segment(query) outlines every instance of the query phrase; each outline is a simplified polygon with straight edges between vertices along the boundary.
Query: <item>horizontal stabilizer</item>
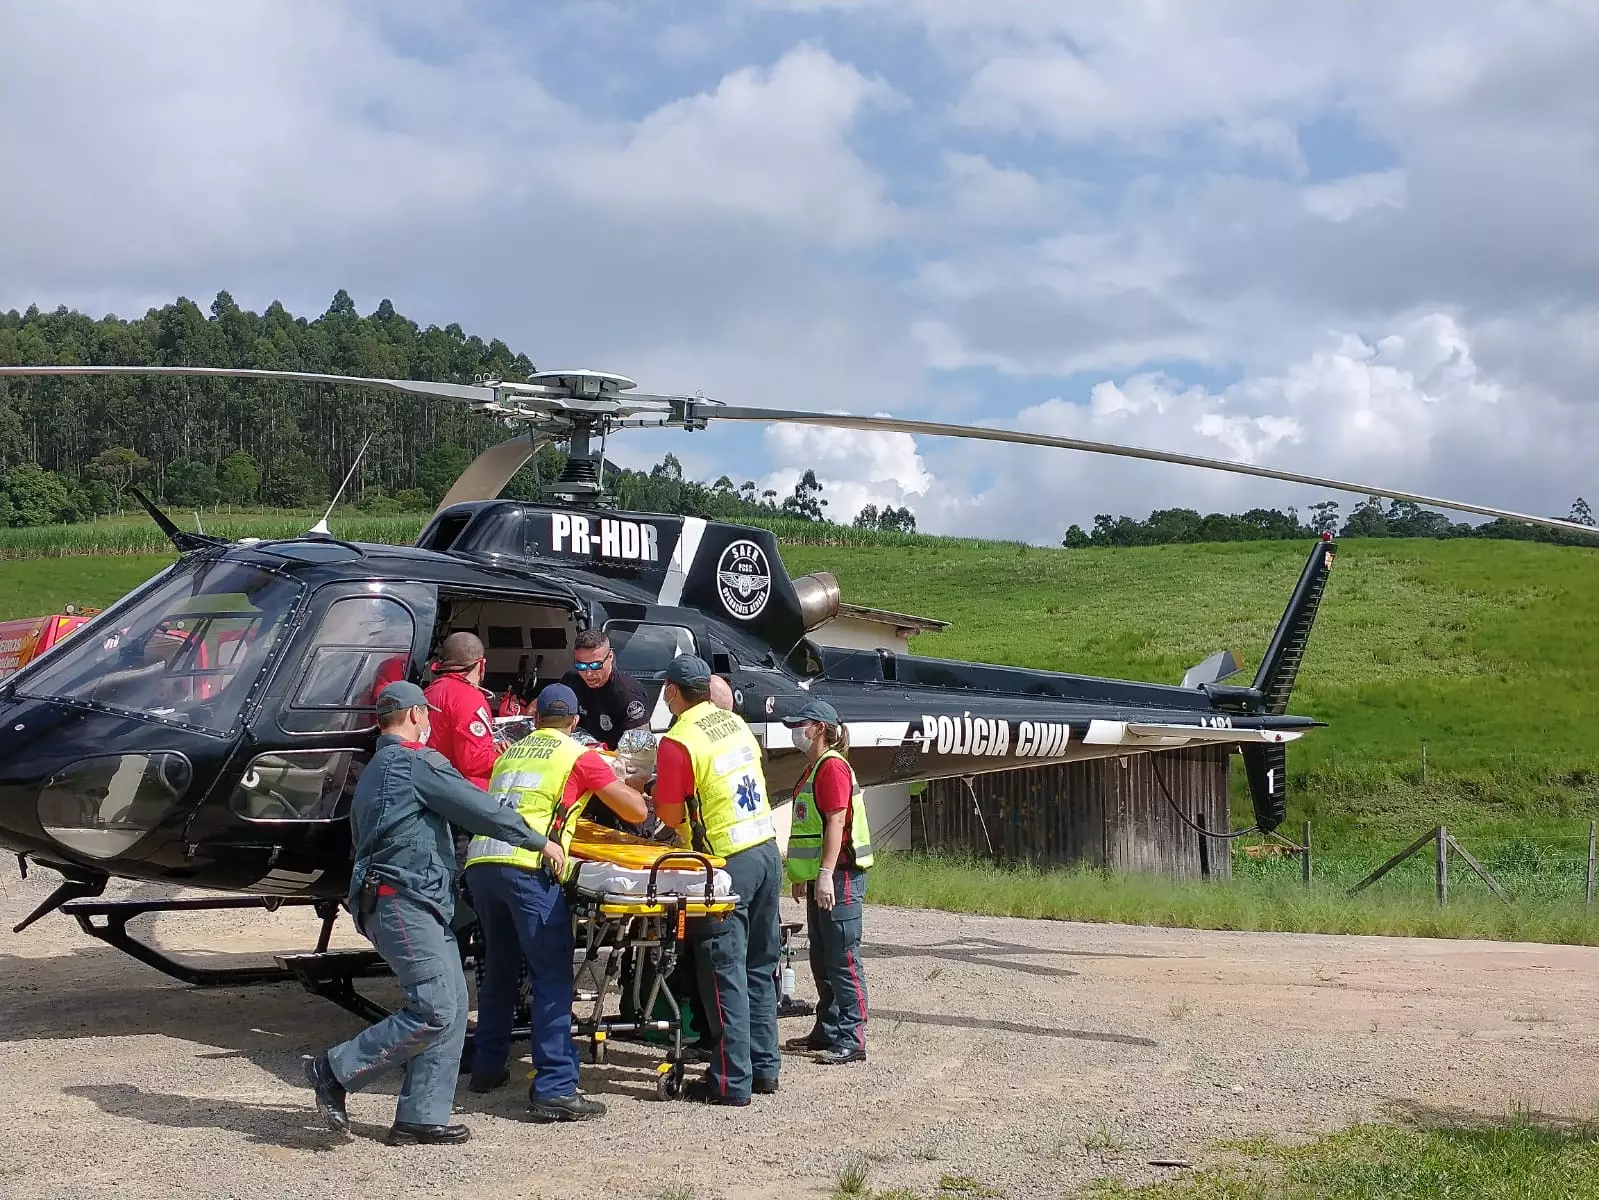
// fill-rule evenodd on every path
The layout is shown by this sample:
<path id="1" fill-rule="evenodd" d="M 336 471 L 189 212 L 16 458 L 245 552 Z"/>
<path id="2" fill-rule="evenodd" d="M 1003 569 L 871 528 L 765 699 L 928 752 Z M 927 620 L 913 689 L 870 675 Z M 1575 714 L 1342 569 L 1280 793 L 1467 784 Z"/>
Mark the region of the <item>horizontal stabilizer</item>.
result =
<path id="1" fill-rule="evenodd" d="M 1226 745 L 1278 745 L 1299 738 L 1303 734 L 1293 730 L 1216 728 L 1205 726 L 1168 723 L 1122 722 L 1093 720 L 1082 741 L 1089 745 L 1124 745 L 1131 748 L 1148 749 L 1182 746 L 1195 743 Z"/>

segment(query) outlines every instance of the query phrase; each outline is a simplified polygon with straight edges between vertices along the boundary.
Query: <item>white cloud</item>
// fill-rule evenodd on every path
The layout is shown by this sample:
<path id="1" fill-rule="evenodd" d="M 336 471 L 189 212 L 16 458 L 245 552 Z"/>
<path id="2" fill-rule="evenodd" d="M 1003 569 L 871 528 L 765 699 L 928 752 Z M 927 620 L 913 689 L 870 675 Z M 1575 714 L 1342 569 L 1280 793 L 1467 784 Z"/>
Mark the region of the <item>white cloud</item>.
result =
<path id="1" fill-rule="evenodd" d="M 1465 330 L 1447 313 L 1417 315 L 1384 336 L 1369 340 L 1345 334 L 1281 371 L 1251 376 L 1219 391 L 1181 386 L 1156 373 L 1096 384 L 1086 405 L 1053 400 L 1027 408 L 1008 421 L 991 422 L 1006 427 L 1275 466 L 1306 473 L 1491 505 L 1563 515 L 1586 471 L 1591 482 L 1592 446 L 1599 437 L 1599 410 L 1565 404 L 1543 392 L 1512 393 L 1477 365 Z M 1138 516 L 1169 505 L 1235 511 L 1261 501 L 1305 508 L 1323 496 L 1310 489 L 1182 468 L 1047 449 L 985 446 L 960 457 L 993 475 L 992 485 L 964 499 L 957 481 L 941 474 L 929 494 L 942 499 L 922 512 L 922 528 L 990 534 L 1002 518 L 1007 535 L 1052 542 L 1072 522 L 1086 525 L 1097 511 Z M 948 468 L 951 456 L 922 443 L 939 473 Z"/>
<path id="2" fill-rule="evenodd" d="M 797 228 L 818 241 L 846 246 L 873 241 L 891 231 L 896 219 L 879 177 L 848 147 L 847 137 L 855 120 L 868 105 L 892 103 L 895 95 L 885 86 L 815 48 L 802 47 L 790 51 L 768 70 L 746 68 L 725 76 L 714 91 L 670 103 L 619 132 L 613 142 L 574 152 L 574 160 L 561 165 L 560 179 L 593 202 L 638 213 L 674 207 L 704 215 L 720 212 L 763 220 L 777 228 Z"/>
<path id="3" fill-rule="evenodd" d="M 813 469 L 827 499 L 829 518 L 847 523 L 867 505 L 909 506 L 915 511 L 934 483 L 910 434 L 866 432 L 810 426 L 776 425 L 769 427 L 764 440 L 774 469 L 761 484 L 783 496 L 790 495 L 805 469 Z"/>
<path id="4" fill-rule="evenodd" d="M 1379 207 L 1402 208 L 1406 200 L 1406 176 L 1403 169 L 1356 174 L 1328 183 L 1306 187 L 1301 194 L 1306 212 L 1341 224 L 1362 212 Z"/>

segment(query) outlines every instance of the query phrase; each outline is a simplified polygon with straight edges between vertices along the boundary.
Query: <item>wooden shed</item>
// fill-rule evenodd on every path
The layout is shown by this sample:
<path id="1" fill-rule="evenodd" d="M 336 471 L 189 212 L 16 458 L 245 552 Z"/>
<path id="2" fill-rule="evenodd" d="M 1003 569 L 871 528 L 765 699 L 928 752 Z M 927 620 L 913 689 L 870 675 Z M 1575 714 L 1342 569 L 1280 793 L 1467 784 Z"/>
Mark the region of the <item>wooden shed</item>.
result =
<path id="1" fill-rule="evenodd" d="M 1087 866 L 1162 874 L 1180 879 L 1231 875 L 1227 842 L 1202 837 L 1177 817 L 1155 777 L 1155 761 L 1172 800 L 1195 826 L 1227 832 L 1229 755 L 1218 747 L 1104 759 L 980 775 L 967 782 L 959 778 L 929 781 L 904 829 L 913 845 L 1041 866 Z"/>

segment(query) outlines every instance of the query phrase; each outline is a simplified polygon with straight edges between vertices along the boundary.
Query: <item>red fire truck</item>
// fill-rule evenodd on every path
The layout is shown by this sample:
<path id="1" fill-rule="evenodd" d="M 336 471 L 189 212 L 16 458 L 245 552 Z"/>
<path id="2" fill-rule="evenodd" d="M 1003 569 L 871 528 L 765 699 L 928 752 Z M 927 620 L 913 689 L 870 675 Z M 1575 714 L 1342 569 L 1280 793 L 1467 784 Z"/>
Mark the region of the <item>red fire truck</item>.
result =
<path id="1" fill-rule="evenodd" d="M 98 609 L 81 609 L 69 604 L 62 613 L 40 617 L 0 621 L 0 681 L 58 643 L 87 621 Z"/>

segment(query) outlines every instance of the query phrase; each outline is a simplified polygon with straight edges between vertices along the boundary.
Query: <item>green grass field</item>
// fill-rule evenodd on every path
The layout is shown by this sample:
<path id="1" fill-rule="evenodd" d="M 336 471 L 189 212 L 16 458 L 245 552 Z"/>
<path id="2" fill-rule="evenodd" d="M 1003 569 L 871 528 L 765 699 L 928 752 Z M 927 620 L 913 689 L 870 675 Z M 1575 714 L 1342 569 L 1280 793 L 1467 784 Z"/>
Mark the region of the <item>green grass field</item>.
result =
<path id="1" fill-rule="evenodd" d="M 1357 896 L 1347 895 L 1348 888 L 1396 847 L 1350 845 L 1318 861 L 1317 876 L 1308 889 L 1298 880 L 1298 862 L 1283 862 L 1267 869 L 1236 858 L 1232 882 L 1178 881 L 1151 875 L 1110 873 L 1093 869 L 1041 870 L 947 856 L 900 852 L 883 853 L 871 873 L 867 894 L 873 903 L 984 915 L 1226 930 L 1485 939 L 1599 945 L 1599 914 L 1585 905 L 1582 861 L 1574 858 L 1554 869 L 1535 865 L 1510 870 L 1490 861 L 1487 865 L 1514 901 L 1505 905 L 1459 865 L 1453 866 L 1449 904 L 1441 907 L 1435 902 L 1431 857 L 1416 859 Z"/>
<path id="2" fill-rule="evenodd" d="M 1395 825 L 1446 823 L 1506 834 L 1530 821 L 1584 819 L 1599 808 L 1599 771 L 1592 732 L 1599 719 L 1599 554 L 1587 549 L 1504 542 L 1350 540 L 1341 546 L 1290 709 L 1328 721 L 1290 748 L 1292 819 L 1308 817 L 1331 834 L 1346 826 Z M 917 653 L 1175 683 L 1185 669 L 1218 649 L 1231 648 L 1256 665 L 1302 566 L 1307 547 L 1294 543 L 1249 543 L 1067 551 L 1012 548 L 846 552 L 797 547 L 784 552 L 790 571 L 834 570 L 849 600 L 951 620 L 951 630 L 914 639 Z M 1423 743 L 1429 760 L 1425 784 L 1420 776 Z"/>
<path id="3" fill-rule="evenodd" d="M 1110 1178 L 1077 1194 L 1080 1200 L 1419 1200 L 1455 1197 L 1477 1200 L 1582 1200 L 1599 1195 L 1599 1141 L 1593 1128 L 1555 1128 L 1521 1116 L 1494 1122 L 1455 1123 L 1430 1121 L 1393 1125 L 1363 1124 L 1295 1146 L 1263 1139 L 1220 1147 L 1225 1163 L 1166 1181 L 1133 1188 Z"/>

